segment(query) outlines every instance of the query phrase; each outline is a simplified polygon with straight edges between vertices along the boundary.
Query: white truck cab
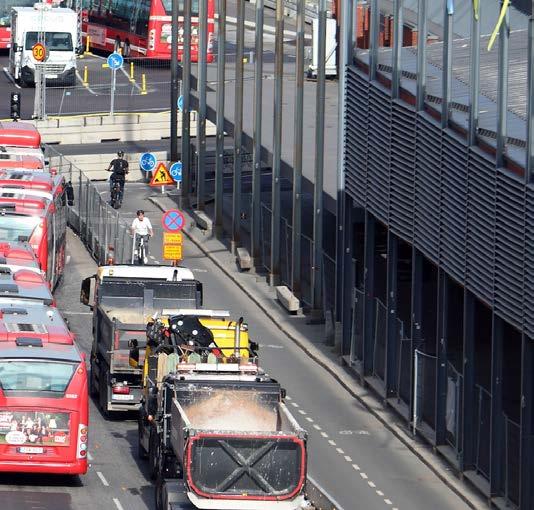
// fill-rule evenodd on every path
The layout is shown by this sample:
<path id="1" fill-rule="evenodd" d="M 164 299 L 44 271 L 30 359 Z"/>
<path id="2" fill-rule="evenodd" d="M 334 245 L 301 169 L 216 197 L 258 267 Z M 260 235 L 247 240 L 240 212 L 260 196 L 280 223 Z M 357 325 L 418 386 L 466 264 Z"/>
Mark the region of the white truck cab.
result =
<path id="1" fill-rule="evenodd" d="M 49 4 L 37 3 L 32 7 L 14 7 L 11 12 L 11 42 L 9 60 L 9 69 L 12 76 L 22 87 L 35 84 L 35 69 L 38 63 L 33 56 L 32 51 L 33 46 L 39 42 L 43 43 L 46 49 L 46 58 L 43 64 L 47 81 L 72 86 L 76 81 L 76 49 L 78 25 L 77 16 L 73 9 L 53 7 Z"/>

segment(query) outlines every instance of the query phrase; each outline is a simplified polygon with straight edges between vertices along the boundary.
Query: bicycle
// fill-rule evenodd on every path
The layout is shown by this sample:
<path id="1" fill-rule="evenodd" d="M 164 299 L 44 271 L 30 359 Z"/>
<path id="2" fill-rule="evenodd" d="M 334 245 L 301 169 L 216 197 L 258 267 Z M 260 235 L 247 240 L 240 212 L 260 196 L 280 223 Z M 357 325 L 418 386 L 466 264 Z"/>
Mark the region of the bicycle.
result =
<path id="1" fill-rule="evenodd" d="M 148 247 L 149 235 L 141 235 L 135 234 L 135 247 L 133 257 L 133 263 L 139 265 L 143 265 L 148 262 L 147 257 L 147 253 L 148 251 L 146 246 L 145 248 L 145 242 Z"/>
<path id="2" fill-rule="evenodd" d="M 111 195 L 110 204 L 114 209 L 118 209 L 121 207 L 122 203 L 122 198 L 121 185 L 119 181 L 114 181 L 112 185 L 111 191 Z"/>

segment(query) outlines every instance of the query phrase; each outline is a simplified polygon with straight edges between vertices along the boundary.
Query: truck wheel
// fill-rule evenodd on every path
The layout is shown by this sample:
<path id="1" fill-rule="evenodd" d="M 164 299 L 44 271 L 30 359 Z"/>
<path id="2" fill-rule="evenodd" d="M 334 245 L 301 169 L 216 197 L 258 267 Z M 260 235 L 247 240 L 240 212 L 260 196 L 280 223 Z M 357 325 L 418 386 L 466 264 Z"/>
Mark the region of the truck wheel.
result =
<path id="1" fill-rule="evenodd" d="M 91 366 L 89 376 L 89 393 L 91 397 L 97 397 L 98 395 L 98 391 L 94 378 L 94 369 L 91 363 Z"/>
<path id="2" fill-rule="evenodd" d="M 157 478 L 159 471 L 158 467 L 159 465 L 160 444 L 158 435 L 152 426 L 150 430 L 149 443 L 149 450 L 148 454 L 149 460 L 149 475 L 152 480 L 154 480 Z"/>
<path id="3" fill-rule="evenodd" d="M 107 408 L 107 374 L 105 373 L 100 375 L 99 382 L 99 400 L 101 411 L 103 415 L 106 419 L 109 418 L 109 412 Z"/>
<path id="4" fill-rule="evenodd" d="M 140 413 L 138 419 L 138 455 L 140 459 L 145 459 L 145 461 L 148 457 L 148 454 L 145 449 L 142 443 L 142 437 L 144 428 L 143 427 L 142 422 L 143 418 Z"/>

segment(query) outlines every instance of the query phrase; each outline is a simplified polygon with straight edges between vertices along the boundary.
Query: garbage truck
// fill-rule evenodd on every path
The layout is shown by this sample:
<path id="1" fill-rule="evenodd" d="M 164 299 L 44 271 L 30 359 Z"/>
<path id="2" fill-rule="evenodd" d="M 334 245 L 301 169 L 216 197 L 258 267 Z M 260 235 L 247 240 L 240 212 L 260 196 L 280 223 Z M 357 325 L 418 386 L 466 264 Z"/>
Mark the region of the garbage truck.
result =
<path id="1" fill-rule="evenodd" d="M 105 265 L 99 267 L 96 274 L 86 278 L 82 281 L 80 298 L 82 303 L 93 308 L 93 340 L 90 359 L 89 391 L 93 397 L 97 398 L 102 411 L 105 415 L 122 411 L 135 411 L 139 408 L 142 395 L 142 372 L 137 366 L 129 365 L 129 342 L 135 339 L 143 357 L 146 334 L 146 321 L 156 312 L 172 306 L 200 307 L 202 303 L 202 284 L 194 278 L 193 274 L 189 269 L 182 267 L 160 266 Z"/>
<path id="2" fill-rule="evenodd" d="M 35 84 L 37 66 L 41 66 L 45 74 L 47 83 L 73 86 L 76 82 L 76 57 L 80 49 L 76 47 L 78 39 L 78 18 L 76 12 L 68 8 L 53 7 L 50 3 L 37 3 L 32 7 L 13 7 L 11 14 L 11 41 L 9 57 L 9 70 L 11 75 L 22 88 Z M 34 46 L 39 42 L 44 48 L 34 54 Z"/>
<path id="3" fill-rule="evenodd" d="M 156 480 L 156 510 L 228 509 L 235 510 L 298 510 L 309 507 L 304 493 L 307 468 L 307 433 L 299 425 L 283 402 L 285 394 L 279 383 L 260 368 L 257 353 L 257 345 L 249 339 L 247 326 L 243 319 L 231 320 L 227 311 L 183 310 L 166 310 L 147 324 L 146 354 L 142 362 L 135 341 L 130 346 L 130 359 L 133 364 L 143 363 L 143 397 L 139 417 L 139 455 L 148 459 L 150 476 Z"/>

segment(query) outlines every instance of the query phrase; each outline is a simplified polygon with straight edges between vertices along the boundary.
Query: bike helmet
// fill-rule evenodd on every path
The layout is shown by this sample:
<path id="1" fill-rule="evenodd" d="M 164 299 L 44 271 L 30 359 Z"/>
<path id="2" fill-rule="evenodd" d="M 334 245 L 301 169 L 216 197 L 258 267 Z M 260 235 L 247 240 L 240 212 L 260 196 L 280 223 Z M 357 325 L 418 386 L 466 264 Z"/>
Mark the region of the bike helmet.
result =
<path id="1" fill-rule="evenodd" d="M 124 151 L 120 150 L 117 152 L 117 154 L 119 157 L 123 157 L 124 155 Z"/>

